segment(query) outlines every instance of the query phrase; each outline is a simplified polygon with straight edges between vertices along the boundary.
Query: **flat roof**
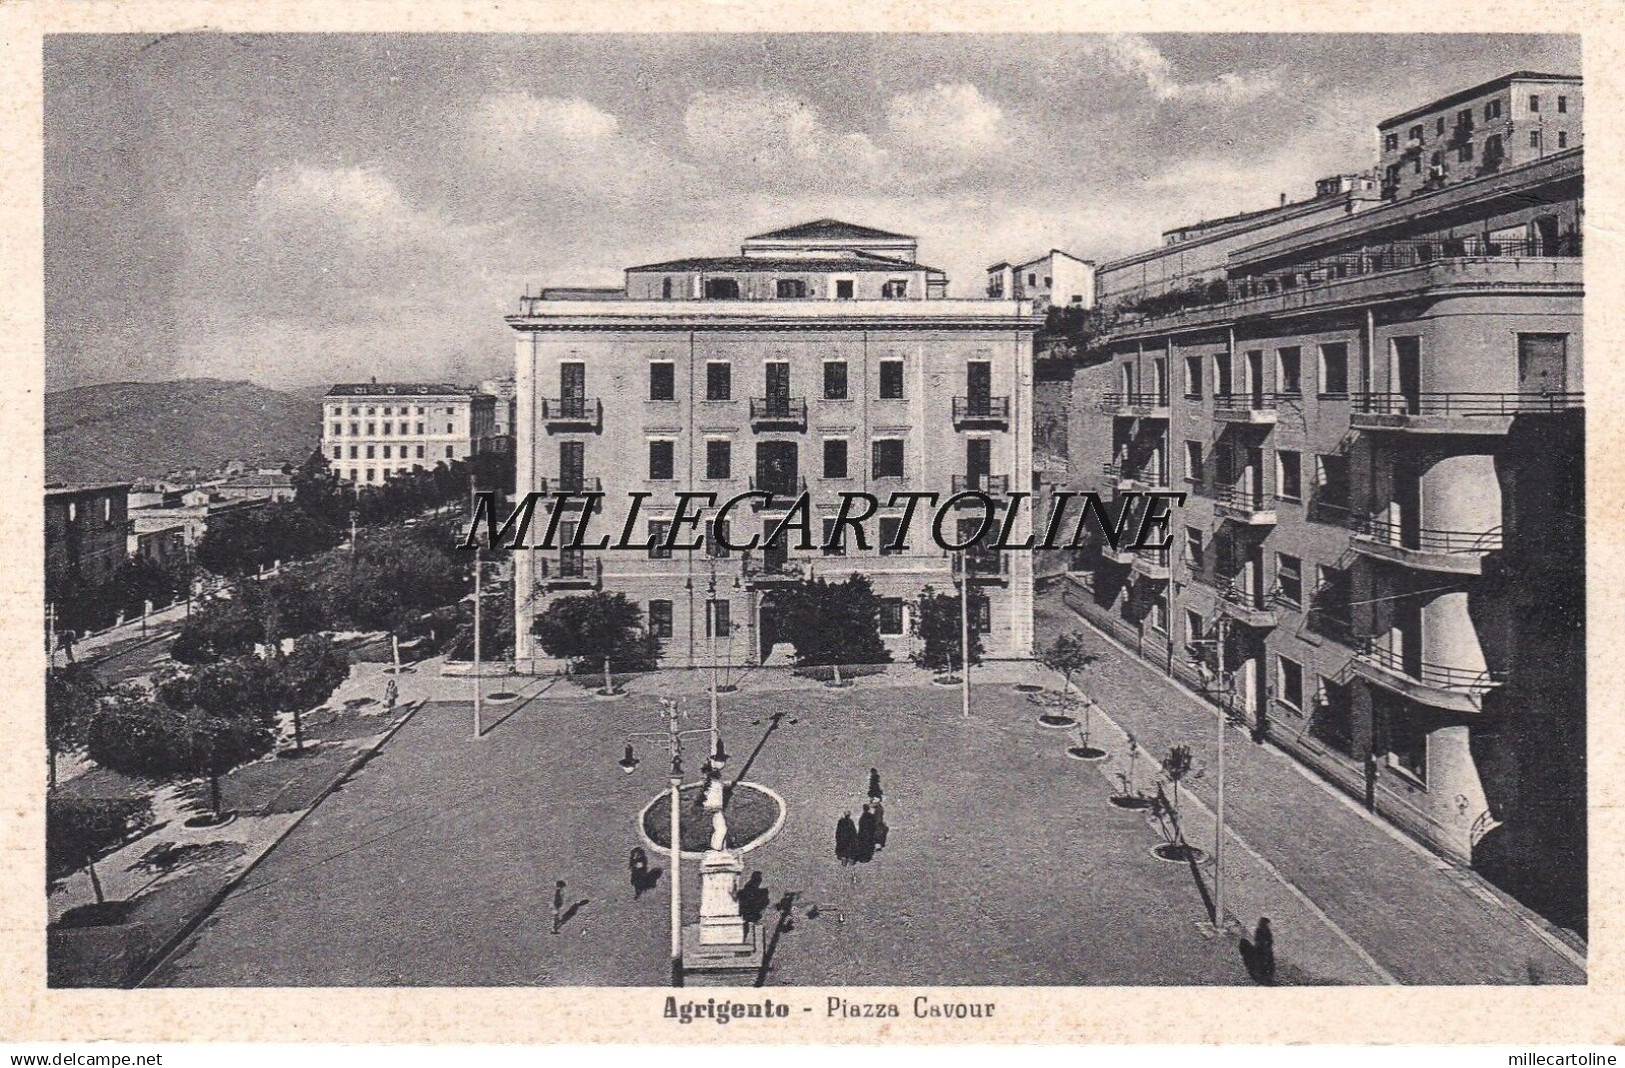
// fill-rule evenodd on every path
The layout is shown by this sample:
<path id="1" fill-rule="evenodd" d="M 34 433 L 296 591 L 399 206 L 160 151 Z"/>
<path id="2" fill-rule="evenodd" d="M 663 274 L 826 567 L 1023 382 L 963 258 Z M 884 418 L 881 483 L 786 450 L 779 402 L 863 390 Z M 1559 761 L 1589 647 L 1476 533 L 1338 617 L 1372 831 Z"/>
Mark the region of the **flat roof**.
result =
<path id="1" fill-rule="evenodd" d="M 326 395 L 330 397 L 343 396 L 393 396 L 397 395 L 420 396 L 455 396 L 466 397 L 473 392 L 471 388 L 441 383 L 430 384 L 420 383 L 373 383 L 355 384 L 335 384 Z"/>
<path id="2" fill-rule="evenodd" d="M 753 256 L 695 257 L 625 268 L 628 273 L 703 271 L 780 272 L 789 273 L 839 273 L 859 271 L 881 272 L 921 271 L 929 273 L 944 273 L 939 269 L 914 262 L 857 253 L 845 256 L 825 257 L 759 257 Z"/>
<path id="3" fill-rule="evenodd" d="M 71 496 L 97 492 L 103 492 L 121 490 L 128 491 L 133 484 L 129 482 L 110 482 L 94 484 L 47 484 L 46 489 L 46 496 Z"/>
<path id="4" fill-rule="evenodd" d="M 1530 71 L 1516 71 L 1472 87 L 1458 91 L 1420 106 L 1413 108 L 1381 121 L 1376 127 L 1380 130 L 1439 109 L 1449 107 L 1481 95 L 1492 90 L 1509 86 L 1513 81 L 1552 81 L 1579 84 L 1583 79 L 1577 75 L 1545 73 Z"/>

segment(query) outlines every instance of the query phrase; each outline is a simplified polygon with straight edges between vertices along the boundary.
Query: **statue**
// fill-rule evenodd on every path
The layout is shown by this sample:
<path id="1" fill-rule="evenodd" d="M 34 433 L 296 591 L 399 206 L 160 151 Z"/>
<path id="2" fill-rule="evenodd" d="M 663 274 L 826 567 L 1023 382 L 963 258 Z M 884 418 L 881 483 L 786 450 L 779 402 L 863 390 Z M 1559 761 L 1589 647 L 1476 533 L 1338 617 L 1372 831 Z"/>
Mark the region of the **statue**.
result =
<path id="1" fill-rule="evenodd" d="M 712 834 L 710 844 L 710 850 L 714 852 L 726 852 L 728 828 L 724 813 L 719 809 L 713 812 L 712 825 Z"/>

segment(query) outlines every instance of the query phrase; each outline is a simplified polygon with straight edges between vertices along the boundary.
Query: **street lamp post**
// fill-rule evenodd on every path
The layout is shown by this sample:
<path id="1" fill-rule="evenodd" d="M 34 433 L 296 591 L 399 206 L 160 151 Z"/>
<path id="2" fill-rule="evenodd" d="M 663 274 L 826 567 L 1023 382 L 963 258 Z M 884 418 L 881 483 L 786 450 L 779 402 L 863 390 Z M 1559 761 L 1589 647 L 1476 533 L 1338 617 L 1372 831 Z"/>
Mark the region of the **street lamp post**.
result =
<path id="1" fill-rule="evenodd" d="M 478 740 L 482 735 L 481 637 L 482 581 L 483 570 L 480 549 L 476 544 L 474 568 L 474 620 L 473 643 L 473 673 L 474 737 Z"/>
<path id="2" fill-rule="evenodd" d="M 1218 630 L 1216 639 L 1198 639 L 1189 643 L 1194 645 L 1214 644 L 1216 648 L 1216 681 L 1220 690 L 1217 748 L 1217 794 L 1214 857 L 1214 927 L 1217 932 L 1224 927 L 1223 856 L 1225 833 L 1225 781 L 1226 777 L 1225 756 L 1231 689 L 1226 673 L 1226 651 L 1229 619 L 1220 613 L 1217 623 Z"/>
<path id="3" fill-rule="evenodd" d="M 639 763 L 634 753 L 633 738 L 663 738 L 667 743 L 671 762 L 669 776 L 669 836 L 672 871 L 670 886 L 670 936 L 671 978 L 673 986 L 683 986 L 682 930 L 681 921 L 681 833 L 682 737 L 697 735 L 712 735 L 715 728 L 682 730 L 678 727 L 679 703 L 673 698 L 660 698 L 666 712 L 666 730 L 662 732 L 634 732 L 627 735 L 625 754 L 618 764 L 629 775 Z"/>
<path id="4" fill-rule="evenodd" d="M 961 549 L 959 553 L 960 559 L 960 592 L 961 681 L 962 717 L 968 719 L 970 714 L 969 669 L 969 642 L 968 605 L 970 585 L 969 576 L 969 561 L 965 550 Z"/>

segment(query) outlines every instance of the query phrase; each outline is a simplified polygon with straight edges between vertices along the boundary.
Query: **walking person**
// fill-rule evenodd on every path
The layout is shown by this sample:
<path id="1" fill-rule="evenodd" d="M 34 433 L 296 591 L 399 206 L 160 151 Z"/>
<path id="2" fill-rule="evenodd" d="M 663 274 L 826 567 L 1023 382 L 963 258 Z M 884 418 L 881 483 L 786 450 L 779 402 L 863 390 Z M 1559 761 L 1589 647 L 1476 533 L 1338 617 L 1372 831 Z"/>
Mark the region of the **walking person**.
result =
<path id="1" fill-rule="evenodd" d="M 629 858 L 629 871 L 631 885 L 634 891 L 634 900 L 637 900 L 648 886 L 648 862 L 646 853 L 640 845 L 631 850 Z"/>
<path id="2" fill-rule="evenodd" d="M 844 866 L 850 866 L 856 860 L 857 836 L 857 829 L 848 810 L 838 821 L 835 833 L 835 850 L 838 861 Z"/>
<path id="3" fill-rule="evenodd" d="M 1255 929 L 1253 940 L 1253 944 L 1258 973 L 1257 980 L 1262 985 L 1274 985 L 1276 966 L 1273 944 L 1273 934 L 1268 917 L 1261 917 Z"/>
<path id="4" fill-rule="evenodd" d="M 395 679 L 390 678 L 386 685 L 384 693 L 384 699 L 387 710 L 392 710 L 394 707 L 398 698 L 398 686 Z"/>
<path id="5" fill-rule="evenodd" d="M 877 842 L 876 818 L 873 805 L 865 803 L 857 825 L 857 838 L 855 858 L 859 863 L 867 863 L 873 860 Z"/>
<path id="6" fill-rule="evenodd" d="M 889 832 L 889 827 L 884 818 L 884 805 L 876 799 L 871 805 L 874 818 L 875 832 L 874 830 L 875 847 L 877 851 L 884 850 Z"/>
<path id="7" fill-rule="evenodd" d="M 883 798 L 880 776 L 876 768 L 871 768 L 869 772 L 868 791 L 867 796 L 873 802 L 880 802 Z"/>
<path id="8" fill-rule="evenodd" d="M 562 924 L 566 886 L 566 882 L 561 879 L 556 881 L 553 903 L 552 933 L 556 936 L 559 932 Z"/>
<path id="9" fill-rule="evenodd" d="M 1365 789 L 1364 798 L 1365 806 L 1368 812 L 1374 812 L 1376 787 L 1379 773 L 1379 763 L 1376 751 L 1375 741 L 1368 750 L 1364 764 L 1365 778 Z"/>

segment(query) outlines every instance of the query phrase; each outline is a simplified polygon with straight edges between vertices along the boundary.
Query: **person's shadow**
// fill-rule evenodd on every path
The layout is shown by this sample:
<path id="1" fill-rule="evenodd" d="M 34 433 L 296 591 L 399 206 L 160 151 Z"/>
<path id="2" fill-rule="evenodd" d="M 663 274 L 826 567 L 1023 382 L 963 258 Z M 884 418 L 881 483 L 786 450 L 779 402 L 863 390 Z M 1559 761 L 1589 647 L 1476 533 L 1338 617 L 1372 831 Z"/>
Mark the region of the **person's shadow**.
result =
<path id="1" fill-rule="evenodd" d="M 748 923 L 757 924 L 761 922 L 772 896 L 762 883 L 762 872 L 755 871 L 745 885 L 739 889 L 737 897 L 742 917 Z"/>
<path id="2" fill-rule="evenodd" d="M 583 907 L 590 903 L 590 899 L 584 898 L 573 903 L 561 913 L 557 927 L 561 930 L 570 922 Z"/>
<path id="3" fill-rule="evenodd" d="M 634 900 L 638 899 L 646 892 L 653 890 L 658 884 L 663 873 L 663 868 L 652 868 L 640 871 L 634 871 L 631 876 L 631 884 L 634 891 Z"/>
<path id="4" fill-rule="evenodd" d="M 1241 938 L 1238 948 L 1248 975 L 1258 985 L 1275 985 L 1275 963 L 1273 959 L 1273 952 L 1262 951 L 1251 939 Z"/>

